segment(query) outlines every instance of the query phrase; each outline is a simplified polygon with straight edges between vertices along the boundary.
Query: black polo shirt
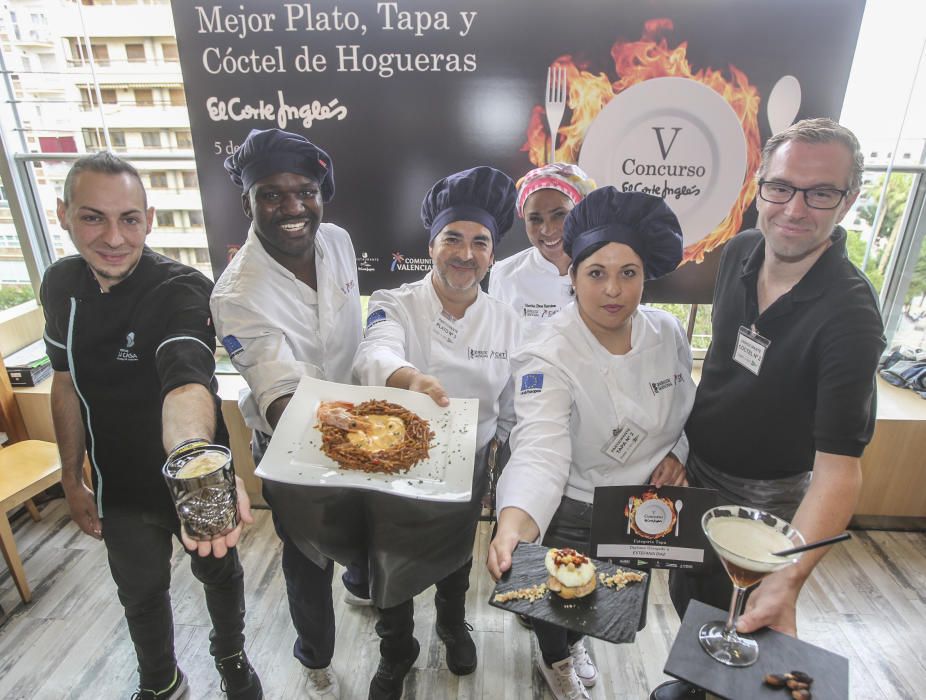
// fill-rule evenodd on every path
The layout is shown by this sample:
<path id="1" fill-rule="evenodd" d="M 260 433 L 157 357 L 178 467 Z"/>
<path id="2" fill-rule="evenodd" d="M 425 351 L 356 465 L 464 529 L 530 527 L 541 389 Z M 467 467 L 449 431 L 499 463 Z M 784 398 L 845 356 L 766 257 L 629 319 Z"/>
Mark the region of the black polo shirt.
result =
<path id="1" fill-rule="evenodd" d="M 757 281 L 765 250 L 762 232 L 754 229 L 741 232 L 725 245 L 714 293 L 712 343 L 706 355 L 692 413 L 685 427 L 692 451 L 715 468 L 732 475 L 754 479 L 775 479 L 812 470 L 816 451 L 859 457 L 873 434 L 876 415 L 875 369 L 885 343 L 876 294 L 865 276 L 846 257 L 846 232 L 838 226 L 832 235 L 832 244 L 796 286 L 758 314 Z M 754 324 L 757 332 L 771 341 L 757 376 L 733 360 L 739 328 Z"/>
<path id="2" fill-rule="evenodd" d="M 162 398 L 173 389 L 193 382 L 210 388 L 216 404 L 216 441 L 227 445 L 227 434 L 221 415 L 214 369 L 215 336 L 208 305 L 213 284 L 201 273 L 145 248 L 139 263 L 130 276 L 103 293 L 86 263 L 79 255 L 60 259 L 46 271 L 40 292 L 46 320 L 45 336 L 47 351 L 55 371 L 69 371 L 78 394 L 100 515 L 105 517 L 105 509 L 113 505 L 174 511 L 172 502 L 160 470 L 165 460 L 161 427 Z"/>

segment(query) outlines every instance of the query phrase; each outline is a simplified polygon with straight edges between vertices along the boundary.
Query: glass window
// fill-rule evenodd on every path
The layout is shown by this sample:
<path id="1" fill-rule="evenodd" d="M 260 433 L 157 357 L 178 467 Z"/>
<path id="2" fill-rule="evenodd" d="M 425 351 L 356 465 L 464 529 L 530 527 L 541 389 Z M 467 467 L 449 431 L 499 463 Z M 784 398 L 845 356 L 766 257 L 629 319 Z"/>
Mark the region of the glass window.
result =
<path id="1" fill-rule="evenodd" d="M 138 106 L 151 106 L 154 104 L 153 91 L 150 89 L 134 89 L 135 103 Z"/>
<path id="2" fill-rule="evenodd" d="M 917 252 L 907 288 L 903 296 L 902 309 L 896 329 L 893 335 L 892 345 L 903 345 L 912 349 L 921 348 L 926 348 L 926 239 L 924 239 Z"/>
<path id="3" fill-rule="evenodd" d="M 888 180 L 886 173 L 866 172 L 858 200 L 843 222 L 848 234 L 847 251 L 852 262 L 865 272 L 875 289 L 880 294 L 884 286 L 885 274 L 905 221 L 905 216 L 915 176 L 909 173 L 892 173 Z M 870 245 L 872 231 L 876 232 Z"/>
<path id="4" fill-rule="evenodd" d="M 130 63 L 139 62 L 144 62 L 146 58 L 145 48 L 144 44 L 138 43 L 127 43 L 125 47 L 127 59 Z"/>
<path id="5" fill-rule="evenodd" d="M 27 270 L 22 261 L 23 257 L 18 235 L 8 208 L 4 206 L 0 213 L 0 311 L 34 299 L 34 293 Z M 4 191 L 2 195 L 5 204 L 6 196 Z M 0 185 L 0 191 L 4 190 Z"/>
<path id="6" fill-rule="evenodd" d="M 141 133 L 143 145 L 147 148 L 157 148 L 161 147 L 161 133 L 158 131 L 142 131 Z"/>
<path id="7" fill-rule="evenodd" d="M 700 304 L 695 310 L 695 323 L 691 337 L 691 345 L 694 350 L 706 350 L 711 340 L 711 318 L 712 304 Z M 687 304 L 674 304 L 655 303 L 646 305 L 664 310 L 676 317 L 683 329 L 687 333 L 693 305 Z"/>
<path id="8" fill-rule="evenodd" d="M 19 114 L 28 146 L 21 150 L 18 135 L 11 140 L 13 150 L 48 153 L 94 151 L 109 147 L 119 153 L 169 148 L 188 150 L 192 146 L 187 118 L 182 75 L 175 38 L 133 21 L 140 7 L 170 27 L 171 9 L 168 0 L 47 0 L 14 0 L 5 11 L 1 10 L 4 38 L 1 48 L 7 61 L 11 97 L 0 80 L 0 101 Z M 158 222 L 172 249 L 172 257 L 197 264 L 205 274 L 211 276 L 193 158 L 166 158 L 157 162 L 135 159 L 135 163 L 149 192 L 149 201 L 159 212 Z M 33 171 L 37 185 L 37 211 L 45 214 L 44 228 L 49 237 L 53 258 L 76 252 L 55 218 L 55 204 L 71 161 L 25 162 L 25 167 Z M 7 204 L 0 198 L 0 299 L 6 298 L 8 286 L 29 282 L 26 265 L 18 246 L 20 232 L 15 229 Z M 73 7 L 74 2 L 106 8 L 84 13 L 82 26 L 63 26 L 58 22 L 41 23 L 30 16 L 46 10 L 60 15 L 62 5 Z M 47 33 L 46 45 L 38 45 L 30 37 L 37 26 Z M 2 128 L 10 130 L 15 121 L 4 118 Z M 89 62 L 91 55 L 100 70 L 90 72 Z M 133 106 L 130 113 L 121 112 L 118 106 Z"/>
<path id="9" fill-rule="evenodd" d="M 84 47 L 82 42 L 76 38 L 72 37 L 68 39 L 69 53 L 70 54 L 69 63 L 72 65 L 78 64 L 83 61 L 84 53 Z"/>
<path id="10" fill-rule="evenodd" d="M 91 52 L 94 60 L 98 65 L 105 66 L 109 64 L 109 57 L 108 46 L 105 44 L 99 44 L 91 43 Z"/>
<path id="11" fill-rule="evenodd" d="M 88 151 L 95 150 L 99 148 L 101 141 L 100 133 L 95 129 L 83 129 L 82 132 L 85 146 Z"/>

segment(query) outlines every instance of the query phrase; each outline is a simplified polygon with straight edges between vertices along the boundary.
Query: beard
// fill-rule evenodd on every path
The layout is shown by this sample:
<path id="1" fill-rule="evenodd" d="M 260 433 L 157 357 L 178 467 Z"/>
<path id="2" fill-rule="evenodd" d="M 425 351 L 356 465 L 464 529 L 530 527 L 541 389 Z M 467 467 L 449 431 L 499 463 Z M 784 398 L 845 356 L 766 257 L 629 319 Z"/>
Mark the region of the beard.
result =
<path id="1" fill-rule="evenodd" d="M 473 274 L 472 281 L 464 285 L 460 285 L 452 281 L 451 276 L 450 269 L 452 265 L 477 272 L 478 269 L 476 265 L 471 266 L 458 260 L 453 260 L 444 265 L 434 265 L 434 270 L 443 285 L 449 289 L 460 292 L 468 291 L 478 286 L 481 281 L 477 274 Z"/>

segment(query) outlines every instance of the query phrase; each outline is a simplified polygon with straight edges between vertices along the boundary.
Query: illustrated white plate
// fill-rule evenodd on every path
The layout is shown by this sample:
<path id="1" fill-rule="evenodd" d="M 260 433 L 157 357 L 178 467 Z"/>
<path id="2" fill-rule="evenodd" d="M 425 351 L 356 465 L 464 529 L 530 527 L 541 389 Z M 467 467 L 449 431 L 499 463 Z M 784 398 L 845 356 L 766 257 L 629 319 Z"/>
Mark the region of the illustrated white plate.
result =
<path id="1" fill-rule="evenodd" d="M 612 185 L 622 191 L 635 190 L 663 196 L 680 221 L 686 247 L 705 237 L 727 216 L 743 185 L 746 167 L 746 142 L 739 119 L 732 107 L 719 93 L 697 81 L 683 78 L 656 78 L 639 83 L 616 95 L 600 112 L 586 132 L 577 164 L 601 186 Z M 669 165 L 686 168 L 681 175 L 669 175 Z"/>
<path id="2" fill-rule="evenodd" d="M 448 408 L 438 407 L 429 396 L 416 392 L 384 387 L 365 387 L 340 384 L 304 376 L 279 422 L 266 452 L 255 472 L 261 478 L 290 484 L 375 490 L 401 496 L 425 500 L 463 502 L 470 500 L 474 465 L 478 411 L 478 399 L 451 399 Z M 435 437 L 432 441 L 428 459 L 417 464 L 404 474 L 390 475 L 342 469 L 321 451 L 321 433 L 315 428 L 317 407 L 321 401 L 343 401 L 358 403 L 372 399 L 386 400 L 403 406 L 428 421 Z"/>
<path id="3" fill-rule="evenodd" d="M 634 509 L 634 521 L 636 526 L 640 531 L 649 535 L 657 535 L 666 532 L 672 519 L 672 509 L 661 499 L 652 499 L 643 502 Z"/>

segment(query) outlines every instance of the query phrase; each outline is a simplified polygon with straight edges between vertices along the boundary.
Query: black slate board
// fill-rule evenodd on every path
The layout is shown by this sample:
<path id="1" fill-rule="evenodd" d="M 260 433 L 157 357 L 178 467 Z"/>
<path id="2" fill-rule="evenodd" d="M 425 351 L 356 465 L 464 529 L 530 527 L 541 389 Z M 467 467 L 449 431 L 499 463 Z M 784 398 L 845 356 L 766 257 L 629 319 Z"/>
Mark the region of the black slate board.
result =
<path id="1" fill-rule="evenodd" d="M 764 685 L 763 679 L 768 673 L 781 674 L 794 670 L 804 671 L 814 679 L 811 689 L 813 700 L 846 700 L 849 696 L 849 662 L 846 658 L 787 635 L 766 628 L 748 636 L 759 643 L 759 659 L 754 665 L 743 668 L 732 668 L 714 660 L 701 647 L 698 637 L 699 628 L 707 622 L 726 619 L 726 612 L 692 599 L 665 665 L 664 672 L 698 686 L 722 698 L 737 700 L 745 698 L 760 700 L 783 700 L 788 697 L 787 692 Z"/>
<path id="2" fill-rule="evenodd" d="M 543 599 L 532 602 L 524 600 L 513 600 L 502 603 L 495 602 L 495 594 L 528 587 L 546 582 L 548 575 L 544 561 L 548 548 L 544 546 L 521 542 L 513 552 L 511 569 L 499 580 L 489 600 L 490 605 L 515 613 L 552 623 L 562 627 L 613 643 L 628 643 L 634 641 L 645 600 L 647 580 L 629 584 L 618 590 L 605 586 L 599 581 L 594 591 L 582 599 L 565 600 L 549 590 Z M 596 574 L 612 575 L 619 570 L 633 570 L 592 559 L 597 569 Z"/>

